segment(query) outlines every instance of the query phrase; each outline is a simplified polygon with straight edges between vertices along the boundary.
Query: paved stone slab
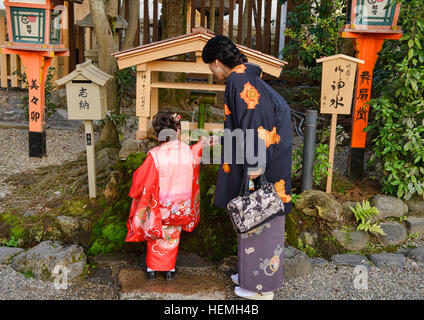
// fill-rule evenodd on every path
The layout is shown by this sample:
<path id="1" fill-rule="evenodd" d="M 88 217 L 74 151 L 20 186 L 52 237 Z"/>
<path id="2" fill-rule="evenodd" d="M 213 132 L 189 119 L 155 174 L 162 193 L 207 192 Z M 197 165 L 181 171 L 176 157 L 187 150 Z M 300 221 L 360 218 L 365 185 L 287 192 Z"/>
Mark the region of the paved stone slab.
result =
<path id="1" fill-rule="evenodd" d="M 22 248 L 6 247 L 0 247 L 0 264 L 4 264 L 8 262 L 9 258 L 19 253 L 24 250 Z"/>
<path id="2" fill-rule="evenodd" d="M 179 250 L 176 263 L 176 267 L 180 270 L 184 270 L 186 268 L 190 268 L 190 269 L 194 268 L 199 269 L 206 269 L 213 268 L 214 264 L 210 261 L 204 258 L 197 255 L 197 254 L 185 251 Z M 140 265 L 145 268 L 145 255 L 140 256 Z"/>
<path id="3" fill-rule="evenodd" d="M 368 267 L 369 268 L 370 266 L 368 260 L 365 256 L 361 255 L 351 254 L 338 254 L 331 257 L 331 260 L 334 264 L 339 265 L 345 265 L 354 267 L 358 265 L 364 265 Z"/>
<path id="4" fill-rule="evenodd" d="M 370 261 L 371 261 L 378 267 L 389 267 L 393 266 L 404 267 L 406 259 L 404 255 L 396 253 L 387 253 L 383 253 L 375 254 L 371 254 L 369 257 Z"/>
<path id="5" fill-rule="evenodd" d="M 424 235 L 424 218 L 410 217 L 408 217 L 406 221 L 408 228 L 408 233 L 418 233 L 422 235 Z"/>
<path id="6" fill-rule="evenodd" d="M 420 246 L 422 247 L 419 247 L 409 250 L 406 256 L 418 262 L 424 263 L 424 246 Z"/>
<path id="7" fill-rule="evenodd" d="M 162 274 L 158 273 L 157 279 L 152 281 L 147 280 L 143 270 L 127 269 L 122 269 L 118 275 L 118 279 L 121 289 L 119 295 L 121 300 L 226 300 L 226 287 L 223 279 L 210 276 L 189 274 L 179 270 L 174 280 L 168 281 L 164 280 Z"/>

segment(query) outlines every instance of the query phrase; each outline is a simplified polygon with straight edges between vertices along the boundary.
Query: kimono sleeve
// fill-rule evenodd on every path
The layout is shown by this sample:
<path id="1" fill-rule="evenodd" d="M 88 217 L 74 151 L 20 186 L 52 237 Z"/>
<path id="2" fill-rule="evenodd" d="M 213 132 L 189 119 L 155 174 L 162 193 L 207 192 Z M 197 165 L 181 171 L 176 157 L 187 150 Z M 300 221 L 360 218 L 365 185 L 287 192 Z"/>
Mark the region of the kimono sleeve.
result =
<path id="1" fill-rule="evenodd" d="M 162 222 L 160 210 L 158 203 L 159 193 L 159 175 L 151 155 L 149 154 L 142 165 L 134 172 L 132 185 L 130 189 L 129 196 L 133 199 L 131 205 L 130 213 L 127 222 L 128 233 L 126 239 L 127 242 L 135 242 L 149 240 L 154 240 L 163 238 Z"/>
<path id="2" fill-rule="evenodd" d="M 259 138 L 258 131 L 265 125 L 258 107 L 260 94 L 256 88 L 250 83 L 248 78 L 242 75 L 232 76 L 232 78 L 227 84 L 225 98 L 225 105 L 226 123 L 226 128 L 232 129 L 232 133 L 226 133 L 236 137 L 236 140 L 243 141 L 243 155 L 241 155 L 239 150 L 236 146 L 236 162 L 239 163 L 242 156 L 243 158 L 244 172 L 256 171 L 260 168 L 265 169 L 266 165 L 267 152 L 265 142 Z M 224 135 L 224 145 L 228 138 Z"/>

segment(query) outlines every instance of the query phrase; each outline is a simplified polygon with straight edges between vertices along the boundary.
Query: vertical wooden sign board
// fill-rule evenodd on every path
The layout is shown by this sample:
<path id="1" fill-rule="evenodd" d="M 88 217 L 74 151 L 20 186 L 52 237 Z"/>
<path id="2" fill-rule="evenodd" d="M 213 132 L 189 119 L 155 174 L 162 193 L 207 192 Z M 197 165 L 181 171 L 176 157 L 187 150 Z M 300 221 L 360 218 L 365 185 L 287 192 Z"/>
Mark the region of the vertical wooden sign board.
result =
<path id="1" fill-rule="evenodd" d="M 57 85 L 62 85 L 66 84 L 67 99 L 68 115 L 68 119 L 79 120 L 84 120 L 85 126 L 85 137 L 87 156 L 87 166 L 88 174 L 89 198 L 95 198 L 97 193 L 96 180 L 95 146 L 93 125 L 92 121 L 104 119 L 107 107 L 105 83 L 113 77 L 105 73 L 93 65 L 90 59 L 81 64 L 77 65 L 74 71 L 61 79 L 56 81 Z"/>
<path id="2" fill-rule="evenodd" d="M 335 143 L 337 120 L 337 115 L 342 114 L 349 115 L 351 112 L 352 101 L 357 65 L 357 63 L 364 64 L 363 60 L 340 54 L 334 56 L 326 57 L 316 60 L 323 63 L 322 72 L 321 97 L 321 106 L 320 113 L 332 114 L 331 125 L 329 151 L 329 165 L 326 189 L 326 193 L 331 193 L 332 176 L 333 170 Z"/>

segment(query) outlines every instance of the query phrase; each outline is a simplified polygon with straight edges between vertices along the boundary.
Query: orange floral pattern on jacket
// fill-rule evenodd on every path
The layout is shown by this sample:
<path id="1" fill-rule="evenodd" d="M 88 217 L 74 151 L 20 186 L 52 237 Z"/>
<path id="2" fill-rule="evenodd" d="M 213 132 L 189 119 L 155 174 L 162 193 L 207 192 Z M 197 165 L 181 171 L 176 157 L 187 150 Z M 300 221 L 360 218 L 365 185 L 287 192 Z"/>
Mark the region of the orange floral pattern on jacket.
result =
<path id="1" fill-rule="evenodd" d="M 227 117 L 227 115 L 230 115 L 231 113 L 231 112 L 226 104 L 224 104 L 224 114 L 225 112 L 224 121 L 225 121 Z"/>
<path id="2" fill-rule="evenodd" d="M 235 66 L 228 74 L 228 76 L 234 72 L 235 73 L 236 73 L 240 74 L 245 73 L 246 67 L 244 64 L 242 64 Z"/>
<path id="3" fill-rule="evenodd" d="M 287 203 L 291 201 L 291 195 L 287 195 L 285 192 L 285 182 L 282 178 L 281 180 L 275 183 L 274 185 L 277 193 L 283 201 L 283 203 Z"/>
<path id="4" fill-rule="evenodd" d="M 222 167 L 222 168 L 225 173 L 229 173 L 230 171 L 230 167 L 228 163 L 224 163 Z"/>
<path id="5" fill-rule="evenodd" d="M 266 148 L 267 149 L 272 144 L 277 144 L 279 143 L 281 139 L 279 135 L 276 132 L 276 127 L 273 127 L 273 130 L 271 131 L 266 130 L 266 129 L 261 126 L 257 129 L 258 133 L 258 137 L 263 140 L 264 140 Z"/>
<path id="6" fill-rule="evenodd" d="M 249 83 L 251 82 L 247 82 L 244 86 L 243 90 L 240 94 L 241 99 L 243 99 L 247 105 L 247 109 L 255 109 L 256 105 L 260 104 L 259 103 L 260 94 L 256 88 Z"/>

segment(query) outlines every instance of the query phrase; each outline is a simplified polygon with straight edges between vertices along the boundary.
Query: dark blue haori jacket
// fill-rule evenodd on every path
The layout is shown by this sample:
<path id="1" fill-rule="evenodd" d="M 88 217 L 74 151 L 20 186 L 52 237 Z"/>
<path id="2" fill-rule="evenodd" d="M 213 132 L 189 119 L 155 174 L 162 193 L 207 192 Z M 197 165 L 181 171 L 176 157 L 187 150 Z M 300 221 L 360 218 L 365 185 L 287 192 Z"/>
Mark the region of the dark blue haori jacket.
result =
<path id="1" fill-rule="evenodd" d="M 277 192 L 283 200 L 285 206 L 284 214 L 291 212 L 291 177 L 292 155 L 292 136 L 291 113 L 290 108 L 284 99 L 261 78 L 262 71 L 259 66 L 251 63 L 244 63 L 233 68 L 226 81 L 225 104 L 224 138 L 222 140 L 222 153 L 214 200 L 214 204 L 219 207 L 225 208 L 230 200 L 238 196 L 245 185 L 246 173 L 251 169 L 264 168 L 267 180 L 275 185 Z"/>

